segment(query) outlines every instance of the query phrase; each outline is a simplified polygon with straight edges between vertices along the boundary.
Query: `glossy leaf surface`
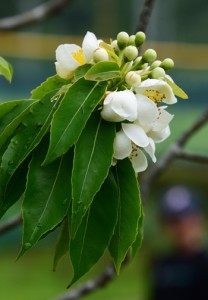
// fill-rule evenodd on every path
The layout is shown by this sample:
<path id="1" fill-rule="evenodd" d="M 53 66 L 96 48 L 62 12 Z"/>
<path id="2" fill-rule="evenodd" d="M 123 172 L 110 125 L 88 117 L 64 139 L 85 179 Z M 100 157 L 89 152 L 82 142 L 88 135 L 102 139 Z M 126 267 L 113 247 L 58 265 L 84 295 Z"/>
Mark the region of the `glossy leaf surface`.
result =
<path id="1" fill-rule="evenodd" d="M 140 216 L 140 196 L 138 184 L 136 176 L 131 163 L 128 159 L 117 161 L 116 170 L 116 174 L 117 182 L 119 190 L 119 195 L 120 205 L 118 215 L 118 221 L 115 230 L 114 235 L 112 238 L 109 248 L 110 253 L 114 261 L 118 273 L 122 263 L 128 251 L 135 240 L 137 235 L 138 223 Z"/>
<path id="2" fill-rule="evenodd" d="M 52 122 L 50 144 L 48 152 L 44 163 L 49 163 L 66 152 L 78 139 L 82 131 L 85 126 L 88 119 L 95 108 L 102 98 L 105 92 L 106 88 L 106 83 L 97 83 L 85 80 L 82 78 L 71 86 L 62 101 L 58 109 L 54 115 Z"/>
<path id="3" fill-rule="evenodd" d="M 100 116 L 101 113 L 97 112 L 92 114 L 75 147 L 75 152 L 72 179 L 72 213 L 71 230 L 73 237 L 82 219 L 89 207 L 95 195 L 99 190 L 107 175 L 112 162 L 113 150 L 113 143 L 115 135 L 115 125 L 110 122 L 105 122 Z"/>
<path id="4" fill-rule="evenodd" d="M 117 78 L 121 77 L 121 74 L 120 69 L 117 63 L 113 62 L 105 61 L 104 62 L 100 62 L 92 66 L 90 70 L 86 73 L 85 77 L 87 80 L 100 81 L 105 81 L 110 79 Z"/>

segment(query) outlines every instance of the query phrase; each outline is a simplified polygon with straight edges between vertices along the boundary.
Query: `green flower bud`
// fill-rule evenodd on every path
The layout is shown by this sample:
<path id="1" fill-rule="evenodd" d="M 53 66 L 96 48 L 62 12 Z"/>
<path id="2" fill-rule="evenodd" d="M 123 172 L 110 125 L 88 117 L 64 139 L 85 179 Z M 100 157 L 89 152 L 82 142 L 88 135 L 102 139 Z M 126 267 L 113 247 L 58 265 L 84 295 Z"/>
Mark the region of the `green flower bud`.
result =
<path id="1" fill-rule="evenodd" d="M 159 60 L 155 60 L 151 65 L 151 69 L 153 69 L 160 66 L 161 65 L 161 61 Z"/>
<path id="2" fill-rule="evenodd" d="M 117 37 L 117 41 L 118 45 L 121 50 L 125 48 L 127 45 L 129 40 L 129 36 L 128 33 L 124 32 L 119 32 L 121 33 L 118 33 Z"/>
<path id="3" fill-rule="evenodd" d="M 93 58 L 94 62 L 107 61 L 109 58 L 109 56 L 106 50 L 102 48 L 98 48 L 94 51 L 93 56 Z"/>
<path id="4" fill-rule="evenodd" d="M 128 45 L 136 46 L 135 45 L 135 35 L 131 35 L 129 38 Z"/>
<path id="5" fill-rule="evenodd" d="M 132 45 L 128 46 L 127 46 L 124 51 L 124 54 L 127 59 L 130 60 L 130 61 L 135 59 L 138 55 L 138 49 L 134 46 L 130 46 Z"/>
<path id="6" fill-rule="evenodd" d="M 153 69 L 151 73 L 151 77 L 155 79 L 164 78 L 165 74 L 165 70 L 164 69 L 160 67 L 157 67 Z"/>
<path id="7" fill-rule="evenodd" d="M 171 58 L 167 58 L 165 59 L 164 59 L 160 66 L 165 70 L 166 70 L 170 69 L 174 67 L 174 62 Z"/>
<path id="8" fill-rule="evenodd" d="M 135 71 L 131 71 L 127 73 L 125 79 L 126 83 L 130 86 L 133 87 L 137 87 L 141 82 L 141 76 L 137 73 Z"/>
<path id="9" fill-rule="evenodd" d="M 157 55 L 156 51 L 152 49 L 149 49 L 145 51 L 142 57 L 143 61 L 149 63 L 153 62 L 157 57 Z"/>
<path id="10" fill-rule="evenodd" d="M 136 47 L 138 47 L 143 44 L 146 38 L 146 36 L 144 32 L 140 31 L 141 32 L 137 32 L 135 36 L 135 43 Z"/>

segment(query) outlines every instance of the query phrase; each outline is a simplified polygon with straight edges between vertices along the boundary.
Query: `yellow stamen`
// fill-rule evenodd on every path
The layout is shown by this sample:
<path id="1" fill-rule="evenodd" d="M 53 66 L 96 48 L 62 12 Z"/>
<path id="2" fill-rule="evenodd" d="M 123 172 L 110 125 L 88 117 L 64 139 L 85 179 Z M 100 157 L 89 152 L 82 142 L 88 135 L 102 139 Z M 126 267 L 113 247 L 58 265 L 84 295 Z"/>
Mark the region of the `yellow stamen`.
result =
<path id="1" fill-rule="evenodd" d="M 151 89 L 147 89 L 143 94 L 153 101 L 154 102 L 156 103 L 161 101 L 166 98 L 165 94 L 160 92 L 156 90 Z"/>
<path id="2" fill-rule="evenodd" d="M 85 61 L 84 60 L 84 54 L 83 49 L 80 49 L 75 52 L 72 52 L 71 54 L 74 59 L 81 65 L 83 65 Z"/>

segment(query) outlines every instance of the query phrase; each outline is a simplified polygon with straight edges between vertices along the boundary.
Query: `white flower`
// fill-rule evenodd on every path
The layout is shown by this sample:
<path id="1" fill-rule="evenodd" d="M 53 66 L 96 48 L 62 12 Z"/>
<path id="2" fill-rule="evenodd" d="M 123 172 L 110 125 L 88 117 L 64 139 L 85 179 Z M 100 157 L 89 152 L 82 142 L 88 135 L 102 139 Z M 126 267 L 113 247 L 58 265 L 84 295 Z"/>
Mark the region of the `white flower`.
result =
<path id="1" fill-rule="evenodd" d="M 65 79 L 70 78 L 76 68 L 86 63 L 88 63 L 92 60 L 93 56 L 93 52 L 99 47 L 100 40 L 97 40 L 96 36 L 92 32 L 88 32 L 85 36 L 82 45 L 82 49 L 80 46 L 73 44 L 65 44 L 59 45 L 57 49 L 56 50 L 56 60 L 55 64 L 57 73 L 60 77 Z"/>
<path id="2" fill-rule="evenodd" d="M 110 92 L 106 97 L 103 103 L 103 108 L 101 112 L 101 117 L 107 121 L 114 122 L 120 122 L 126 120 L 130 121 L 134 121 L 137 117 L 137 101 L 135 96 L 133 92 L 128 90 L 123 90 L 125 91 L 114 92 Z"/>
<path id="3" fill-rule="evenodd" d="M 129 157 L 132 163 L 133 169 L 134 167 L 135 172 L 140 172 L 144 171 L 147 167 L 147 160 L 144 154 L 140 148 L 135 144 L 133 143 L 129 137 L 125 134 L 123 130 L 120 130 L 120 131 L 116 133 L 116 136 L 114 142 L 114 164 L 115 162 L 115 158 L 116 160 L 123 159 Z"/>
<path id="4" fill-rule="evenodd" d="M 161 101 L 167 104 L 173 104 L 177 102 L 176 96 L 175 98 L 172 88 L 168 85 L 168 83 L 161 79 L 148 79 L 144 81 L 136 88 L 136 92 L 138 93 L 146 96 L 154 102 L 156 103 Z"/>

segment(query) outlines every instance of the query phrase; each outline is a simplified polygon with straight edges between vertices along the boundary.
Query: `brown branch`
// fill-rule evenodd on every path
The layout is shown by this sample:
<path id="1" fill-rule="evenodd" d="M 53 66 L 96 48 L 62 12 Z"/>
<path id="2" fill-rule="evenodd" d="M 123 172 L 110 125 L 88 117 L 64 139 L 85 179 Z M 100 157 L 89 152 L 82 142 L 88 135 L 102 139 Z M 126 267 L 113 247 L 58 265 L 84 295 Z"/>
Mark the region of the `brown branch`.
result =
<path id="1" fill-rule="evenodd" d="M 21 215 L 18 215 L 12 218 L 0 225 L 0 234 L 3 235 L 3 234 L 8 232 L 10 230 L 16 227 L 22 223 L 22 220 Z"/>
<path id="2" fill-rule="evenodd" d="M 150 17 L 152 13 L 155 0 L 145 0 L 142 11 L 139 18 L 139 23 L 137 27 L 136 28 L 135 32 L 141 31 L 146 32 Z"/>
<path id="3" fill-rule="evenodd" d="M 201 155 L 194 153 L 192 153 L 185 151 L 179 149 L 179 150 L 175 152 L 176 157 L 184 160 L 190 161 L 196 163 L 207 164 L 208 162 L 208 156 L 206 155 Z"/>
<path id="4" fill-rule="evenodd" d="M 52 0 L 40 5 L 26 12 L 13 16 L 0 19 L 0 30 L 9 30 L 16 29 L 41 21 L 50 15 L 56 14 L 56 13 L 60 11 L 69 4 L 73 0 Z"/>
<path id="5" fill-rule="evenodd" d="M 96 290 L 104 287 L 116 277 L 116 272 L 113 264 L 111 264 L 104 270 L 100 276 L 92 280 L 87 281 L 76 288 L 65 294 L 56 299 L 57 300 L 71 300 L 80 299 L 80 297 L 84 296 L 91 293 Z M 128 253 L 125 258 L 125 259 L 122 264 L 122 268 L 130 261 L 130 257 L 129 253 Z"/>

